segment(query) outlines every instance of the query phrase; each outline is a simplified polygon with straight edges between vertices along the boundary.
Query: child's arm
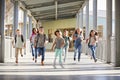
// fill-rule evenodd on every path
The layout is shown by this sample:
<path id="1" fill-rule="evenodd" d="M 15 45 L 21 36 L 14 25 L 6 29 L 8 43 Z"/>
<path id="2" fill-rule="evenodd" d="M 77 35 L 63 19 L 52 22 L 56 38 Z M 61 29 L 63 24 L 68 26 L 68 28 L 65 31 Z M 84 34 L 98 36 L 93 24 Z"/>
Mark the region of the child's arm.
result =
<path id="1" fill-rule="evenodd" d="M 13 48 L 15 48 L 14 41 L 16 40 L 12 39 L 12 44 Z"/>
<path id="2" fill-rule="evenodd" d="M 51 49 L 53 51 L 56 44 L 55 42 L 54 42 Z"/>
<path id="3" fill-rule="evenodd" d="M 55 41 L 53 43 L 51 50 L 54 50 L 54 48 L 56 44 L 56 38 Z"/>
<path id="4" fill-rule="evenodd" d="M 61 45 L 61 48 L 64 47 L 65 43 L 64 38 Z"/>

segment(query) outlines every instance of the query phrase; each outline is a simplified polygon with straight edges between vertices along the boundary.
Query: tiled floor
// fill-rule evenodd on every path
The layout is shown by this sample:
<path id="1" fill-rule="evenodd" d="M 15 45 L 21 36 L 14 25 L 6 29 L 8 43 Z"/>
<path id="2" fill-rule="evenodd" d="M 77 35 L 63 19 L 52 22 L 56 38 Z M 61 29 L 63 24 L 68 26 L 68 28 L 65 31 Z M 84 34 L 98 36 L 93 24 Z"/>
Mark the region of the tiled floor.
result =
<path id="1" fill-rule="evenodd" d="M 106 64 L 103 63 L 98 61 L 97 63 L 93 63 L 95 62 L 89 58 L 91 57 L 86 56 L 83 54 L 82 54 L 80 62 L 76 61 L 73 61 L 73 54 L 74 53 L 70 52 L 67 57 L 67 61 L 64 63 L 63 64 L 64 68 L 60 68 L 62 67 L 58 64 L 57 65 L 57 69 L 54 69 L 53 66 L 54 53 L 46 53 L 46 56 L 45 65 L 43 66 L 40 65 L 40 59 L 38 59 L 38 63 L 34 63 L 31 59 L 32 58 L 29 58 L 24 55 L 24 58 L 20 58 L 19 61 L 21 63 L 17 64 L 16 64 L 12 62 L 4 63 L 3 65 L 1 62 L 0 67 L 0 80 L 120 80 L 120 68 L 115 68 L 110 65 Z M 14 59 L 11 59 L 11 61 L 14 61 Z"/>

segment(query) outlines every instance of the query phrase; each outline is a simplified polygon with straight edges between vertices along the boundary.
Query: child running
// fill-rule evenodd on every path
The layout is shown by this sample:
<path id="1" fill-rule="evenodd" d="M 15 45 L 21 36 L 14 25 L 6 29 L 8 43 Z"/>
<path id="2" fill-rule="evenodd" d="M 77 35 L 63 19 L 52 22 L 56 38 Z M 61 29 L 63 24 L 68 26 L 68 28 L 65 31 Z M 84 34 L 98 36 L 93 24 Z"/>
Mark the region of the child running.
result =
<path id="1" fill-rule="evenodd" d="M 56 30 L 54 34 L 55 34 L 56 38 L 52 46 L 52 50 L 54 50 L 55 47 L 55 53 L 54 64 L 53 65 L 55 69 L 56 67 L 56 60 L 59 55 L 59 63 L 62 68 L 64 68 L 62 64 L 62 48 L 63 48 L 65 43 L 63 37 L 62 39 L 62 35 L 60 31 L 58 30 Z"/>
<path id="2" fill-rule="evenodd" d="M 31 33 L 30 40 L 31 46 L 33 61 L 34 59 L 36 63 L 37 61 L 37 51 L 36 53 L 37 49 L 38 48 L 34 47 L 34 43 L 36 35 L 37 35 L 37 31 L 36 28 L 33 28 L 32 31 L 32 35 Z"/>
<path id="3" fill-rule="evenodd" d="M 65 62 L 66 61 L 66 57 L 68 52 L 69 47 L 70 39 L 68 35 L 68 31 L 66 30 L 65 29 L 63 36 L 65 43 L 64 47 L 63 48 L 63 53 L 64 57 L 63 61 Z"/>
<path id="4" fill-rule="evenodd" d="M 88 41 L 89 39 L 88 45 L 89 43 L 89 48 L 90 48 L 92 52 L 92 56 L 95 62 L 97 62 L 96 56 L 95 53 L 97 41 L 97 38 L 95 34 L 97 32 L 95 30 L 91 30 L 90 33 L 89 37 Z"/>
<path id="5" fill-rule="evenodd" d="M 80 61 L 81 52 L 82 44 L 83 37 L 82 33 L 82 29 L 78 28 L 74 31 L 76 32 L 73 34 L 74 42 L 75 49 L 74 56 L 74 62 L 76 59 L 76 54 L 78 50 L 78 61 Z"/>
<path id="6" fill-rule="evenodd" d="M 16 58 L 15 62 L 18 63 L 18 54 L 20 50 L 21 57 L 23 57 L 22 50 L 23 47 L 25 47 L 24 39 L 22 34 L 21 34 L 19 29 L 17 29 L 16 32 L 15 36 L 12 42 L 12 44 L 15 49 L 15 58 Z M 14 44 L 15 42 L 15 46 Z"/>

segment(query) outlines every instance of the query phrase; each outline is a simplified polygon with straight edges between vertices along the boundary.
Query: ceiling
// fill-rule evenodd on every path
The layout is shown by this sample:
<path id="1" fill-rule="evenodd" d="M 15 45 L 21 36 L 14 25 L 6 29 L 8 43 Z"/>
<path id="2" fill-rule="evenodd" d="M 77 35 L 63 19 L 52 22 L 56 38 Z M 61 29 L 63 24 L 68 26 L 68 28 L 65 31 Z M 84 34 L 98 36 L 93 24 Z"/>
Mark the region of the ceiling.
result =
<path id="1" fill-rule="evenodd" d="M 61 19 L 72 18 L 76 16 L 76 14 L 82 6 L 85 1 L 86 0 L 19 0 L 25 5 L 26 9 L 30 10 L 32 15 L 34 16 L 36 20 L 50 20 Z"/>

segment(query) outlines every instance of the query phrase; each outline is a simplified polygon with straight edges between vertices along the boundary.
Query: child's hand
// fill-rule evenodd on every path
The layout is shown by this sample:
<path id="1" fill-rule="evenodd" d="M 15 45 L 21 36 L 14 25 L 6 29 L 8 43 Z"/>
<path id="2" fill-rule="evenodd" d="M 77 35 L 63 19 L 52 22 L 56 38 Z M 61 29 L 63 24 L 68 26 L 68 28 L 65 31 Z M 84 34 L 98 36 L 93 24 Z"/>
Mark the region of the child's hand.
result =
<path id="1" fill-rule="evenodd" d="M 51 47 L 51 51 L 54 51 L 53 47 L 52 49 Z"/>
<path id="2" fill-rule="evenodd" d="M 13 48 L 15 48 L 15 45 L 13 45 Z"/>
<path id="3" fill-rule="evenodd" d="M 26 45 L 24 43 L 24 48 L 26 48 Z"/>

